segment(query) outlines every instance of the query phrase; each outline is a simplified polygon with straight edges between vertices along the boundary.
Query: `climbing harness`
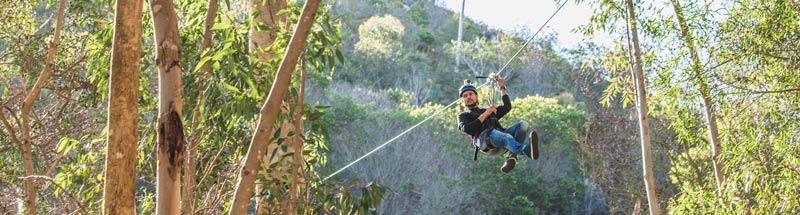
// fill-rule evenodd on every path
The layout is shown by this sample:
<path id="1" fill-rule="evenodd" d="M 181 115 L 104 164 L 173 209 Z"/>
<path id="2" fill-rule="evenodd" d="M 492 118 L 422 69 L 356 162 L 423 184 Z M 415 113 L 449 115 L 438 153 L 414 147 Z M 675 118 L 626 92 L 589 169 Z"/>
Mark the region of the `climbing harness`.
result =
<path id="1" fill-rule="evenodd" d="M 425 122 L 431 119 L 435 116 L 443 112 L 460 101 L 460 99 L 457 99 L 452 102 L 443 108 L 437 111 L 431 115 L 414 125 L 367 153 L 355 160 L 322 179 L 322 183 L 334 176 L 370 155 L 391 143 L 395 140 L 404 135 Z M 495 75 L 501 74 L 508 66 L 527 46 L 543 29 L 552 19 L 565 5 L 569 1 L 564 1 L 557 9 L 536 32 L 530 37 L 526 41 L 520 48 L 504 65 Z M 479 88 L 485 86 L 491 82 L 487 82 L 477 87 Z"/>

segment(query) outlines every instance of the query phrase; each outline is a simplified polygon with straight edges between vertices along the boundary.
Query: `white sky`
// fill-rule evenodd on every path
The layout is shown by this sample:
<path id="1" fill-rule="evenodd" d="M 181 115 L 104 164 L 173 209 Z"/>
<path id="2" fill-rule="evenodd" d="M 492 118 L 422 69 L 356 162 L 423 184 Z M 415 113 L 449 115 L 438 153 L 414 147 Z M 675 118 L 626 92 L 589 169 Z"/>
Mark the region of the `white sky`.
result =
<path id="1" fill-rule="evenodd" d="M 465 7 L 465 16 L 484 23 L 493 28 L 502 30 L 508 32 L 519 30 L 526 27 L 532 31 L 536 31 L 558 7 L 554 0 L 467 0 Z M 592 41 L 604 45 L 610 44 L 611 40 L 607 34 L 601 34 L 592 38 L 588 38 L 580 33 L 574 33 L 571 31 L 580 25 L 588 23 L 593 11 L 587 4 L 576 5 L 574 2 L 570 1 L 564 7 L 550 22 L 538 37 L 545 33 L 554 32 L 557 34 L 558 41 L 558 47 L 565 48 L 571 48 L 576 47 L 578 43 Z M 438 0 L 437 5 L 442 6 L 458 13 L 460 12 L 462 0 Z"/>

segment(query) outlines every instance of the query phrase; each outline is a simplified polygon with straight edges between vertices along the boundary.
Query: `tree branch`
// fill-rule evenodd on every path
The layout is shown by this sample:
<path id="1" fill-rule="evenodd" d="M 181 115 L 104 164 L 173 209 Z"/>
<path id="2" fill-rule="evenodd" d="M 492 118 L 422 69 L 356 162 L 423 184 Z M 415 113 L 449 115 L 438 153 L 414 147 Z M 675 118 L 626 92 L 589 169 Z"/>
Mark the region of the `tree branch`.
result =
<path id="1" fill-rule="evenodd" d="M 202 184 L 204 181 L 210 174 L 213 169 L 215 163 L 219 156 L 224 150 L 226 145 L 223 145 L 219 150 L 214 156 L 210 162 L 209 161 L 207 167 L 203 170 L 204 173 L 200 180 L 197 184 Z"/>
<path id="2" fill-rule="evenodd" d="M 72 62 L 66 67 L 62 70 L 60 71 L 69 71 L 76 67 L 76 66 L 82 62 L 87 58 L 88 55 L 85 51 L 84 54 L 83 54 L 76 59 L 76 60 Z"/>
<path id="3" fill-rule="evenodd" d="M 13 128 L 6 118 L 4 110 L 0 109 L 0 119 L 8 132 L 8 133 L 16 147 L 20 148 L 21 149 L 22 148 L 22 144 L 19 139 L 18 139 L 16 134 L 13 129 Z"/>
<path id="4" fill-rule="evenodd" d="M 59 4 L 58 15 L 55 26 L 55 30 L 53 39 L 50 44 L 48 50 L 45 63 L 45 66 L 33 87 L 25 99 L 22 105 L 21 112 L 24 119 L 28 113 L 30 113 L 34 102 L 38 97 L 42 89 L 48 80 L 53 71 L 54 63 L 56 55 L 57 47 L 60 41 L 61 29 L 63 25 L 63 16 L 66 0 L 61 0 Z"/>
<path id="5" fill-rule="evenodd" d="M 20 120 L 18 116 L 14 115 L 11 115 L 11 118 L 15 120 L 13 121 L 18 125 L 16 126 L 21 126 Z M 5 105 L 2 107 L 4 108 L 10 112 L 10 113 L 14 113 L 14 112 L 9 106 Z"/>
<path id="6" fill-rule="evenodd" d="M 57 16 L 54 29 L 54 35 L 52 40 L 49 45 L 45 61 L 45 65 L 31 90 L 25 98 L 20 110 L 20 114 L 22 119 L 22 124 L 21 128 L 22 138 L 21 148 L 22 153 L 23 167 L 25 171 L 25 175 L 29 176 L 33 175 L 33 163 L 31 129 L 29 119 L 34 103 L 38 98 L 42 89 L 47 82 L 53 70 L 57 49 L 60 39 L 64 18 L 64 12 L 66 4 L 66 0 L 60 0 L 57 12 Z M 25 197 L 25 205 L 27 213 L 32 214 L 36 213 L 37 203 L 36 188 L 32 179 L 26 179 L 24 183 Z"/>
<path id="7" fill-rule="evenodd" d="M 706 71 L 711 71 L 717 69 L 717 68 L 733 61 L 734 60 L 738 59 L 740 56 L 741 55 L 737 55 L 733 57 L 725 60 L 713 66 L 709 67 L 708 68 Z"/>
<path id="8" fill-rule="evenodd" d="M 754 94 L 763 94 L 780 93 L 784 93 L 791 92 L 800 91 L 800 88 L 791 88 L 775 90 L 761 90 L 751 89 L 746 87 L 740 86 L 734 84 L 723 80 L 718 80 L 721 82 L 726 85 L 739 90 L 745 91 L 746 92 L 730 93 L 733 94 L 738 94 L 738 95 L 751 93 Z"/>
<path id="9" fill-rule="evenodd" d="M 800 88 L 788 88 L 790 89 L 774 90 L 767 90 L 761 91 L 755 90 L 751 92 L 755 93 L 760 94 L 779 93 L 784 93 L 789 92 L 800 91 Z"/>
<path id="10" fill-rule="evenodd" d="M 286 51 L 275 75 L 275 80 L 266 101 L 262 107 L 259 115 L 259 119 L 246 155 L 239 172 L 240 176 L 234 194 L 230 214 L 245 214 L 251 198 L 254 185 L 258 171 L 261 167 L 261 157 L 268 147 L 268 141 L 271 136 L 274 129 L 273 125 L 279 113 L 277 110 L 281 107 L 282 101 L 287 92 L 289 82 L 301 52 L 305 46 L 311 28 L 314 24 L 314 18 L 320 3 L 320 0 L 310 0 L 305 2 L 300 17 L 286 49 Z"/>

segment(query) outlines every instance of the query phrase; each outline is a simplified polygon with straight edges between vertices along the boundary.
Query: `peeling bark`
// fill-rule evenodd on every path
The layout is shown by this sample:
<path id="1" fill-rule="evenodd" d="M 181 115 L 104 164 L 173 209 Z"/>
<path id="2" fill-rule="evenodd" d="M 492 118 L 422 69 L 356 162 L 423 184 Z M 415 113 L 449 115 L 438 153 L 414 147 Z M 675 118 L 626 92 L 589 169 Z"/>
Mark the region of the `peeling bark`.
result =
<path id="1" fill-rule="evenodd" d="M 277 33 L 276 29 L 281 28 L 289 28 L 286 25 L 287 16 L 284 14 L 278 15 L 279 12 L 287 8 L 287 0 L 250 0 L 250 8 L 256 15 L 253 19 L 254 25 L 251 25 L 250 34 L 250 39 L 248 48 L 251 55 L 256 56 L 259 62 L 263 62 L 271 60 L 275 57 L 275 53 L 273 53 L 266 51 L 273 43 L 277 37 Z"/>
<path id="2" fill-rule="evenodd" d="M 103 207 L 103 214 L 111 214 L 130 215 L 135 214 L 135 179 L 136 171 L 138 115 L 138 102 L 141 94 L 138 89 L 141 51 L 142 23 L 142 8 L 143 4 L 141 0 L 132 0 L 128 1 L 120 0 L 116 2 L 115 13 L 115 21 L 111 61 L 109 88 L 108 133 L 108 142 L 106 152 L 105 175 Z"/>
<path id="3" fill-rule="evenodd" d="M 168 172 L 171 178 L 176 178 L 180 176 L 176 174 L 180 172 L 175 168 L 180 165 L 183 158 L 183 152 L 185 149 L 185 145 L 184 141 L 185 137 L 183 132 L 182 125 L 179 114 L 170 105 L 169 116 L 169 120 L 167 120 L 163 123 L 159 123 L 159 128 L 158 132 L 159 136 L 158 143 L 158 149 L 166 153 L 170 165 L 168 169 Z"/>
<path id="4" fill-rule="evenodd" d="M 260 169 L 260 157 L 265 153 L 268 139 L 274 129 L 273 125 L 277 117 L 279 108 L 286 93 L 292 74 L 294 71 L 299 57 L 305 46 L 306 40 L 313 24 L 316 13 L 321 0 L 309 0 L 306 1 L 298 23 L 291 38 L 282 61 L 276 74 L 272 87 L 265 103 L 261 110 L 259 119 L 245 159 L 243 163 L 239 180 L 232 201 L 230 214 L 244 214 L 252 196 L 253 187 L 256 177 L 252 174 L 245 174 L 245 172 L 252 172 Z"/>
<path id="5" fill-rule="evenodd" d="M 181 67 L 180 60 L 181 42 L 178 34 L 177 17 L 172 0 L 150 0 L 155 38 L 156 62 L 159 72 L 159 105 L 158 126 L 157 169 L 156 214 L 180 214 L 181 177 L 183 169 L 186 140 L 184 135 L 182 119 L 183 111 L 183 85 L 181 77 Z"/>

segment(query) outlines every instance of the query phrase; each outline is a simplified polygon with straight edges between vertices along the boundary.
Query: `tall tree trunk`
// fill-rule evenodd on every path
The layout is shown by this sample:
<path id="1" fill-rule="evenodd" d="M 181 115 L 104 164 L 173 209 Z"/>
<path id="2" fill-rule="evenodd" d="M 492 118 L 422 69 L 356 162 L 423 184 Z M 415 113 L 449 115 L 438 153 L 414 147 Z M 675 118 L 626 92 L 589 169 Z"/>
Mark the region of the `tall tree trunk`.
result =
<path id="1" fill-rule="evenodd" d="M 272 59 L 275 57 L 274 53 L 266 51 L 273 43 L 277 36 L 276 29 L 281 28 L 288 28 L 286 25 L 287 16 L 284 14 L 277 14 L 282 10 L 287 8 L 287 0 L 250 0 L 251 11 L 257 15 L 253 18 L 254 24 L 251 25 L 249 47 L 249 52 L 255 55 L 259 62 L 264 62 Z"/>
<path id="2" fill-rule="evenodd" d="M 41 72 L 36 82 L 26 97 L 21 107 L 21 128 L 23 140 L 21 147 L 23 159 L 23 165 L 25 172 L 24 186 L 25 198 L 24 202 L 25 208 L 27 214 L 37 214 L 37 196 L 34 179 L 30 177 L 34 175 L 33 170 L 32 140 L 31 136 L 30 117 L 34 103 L 38 98 L 42 89 L 47 82 L 53 70 L 57 49 L 60 39 L 60 34 L 63 23 L 66 0 L 61 0 L 58 7 L 53 39 L 49 46 L 44 67 Z"/>
<path id="3" fill-rule="evenodd" d="M 293 137 L 291 148 L 293 160 L 292 176 L 290 192 L 290 200 L 288 206 L 288 212 L 297 214 L 297 203 L 301 203 L 299 200 L 299 192 L 301 184 L 304 183 L 303 173 L 304 168 L 303 147 L 304 123 L 302 119 L 302 108 L 304 101 L 304 89 L 306 77 L 305 70 L 305 66 L 301 65 L 300 75 L 298 99 L 296 105 L 294 116 L 294 124 L 295 134 Z M 300 64 L 303 64 L 302 60 Z"/>
<path id="4" fill-rule="evenodd" d="M 460 13 L 458 24 L 457 39 L 456 48 L 454 51 L 456 55 L 456 64 L 455 62 L 454 70 L 455 74 L 456 74 L 460 73 L 459 68 L 461 64 L 461 55 L 463 51 L 462 45 L 463 31 L 463 24 L 464 14 L 465 4 L 466 0 L 462 0 L 461 8 Z"/>
<path id="5" fill-rule="evenodd" d="M 135 214 L 135 184 L 137 148 L 138 104 L 140 93 L 138 88 L 141 51 L 142 25 L 142 8 L 143 4 L 141 0 L 118 0 L 115 9 L 115 23 L 112 47 L 112 54 L 109 83 L 108 140 L 106 157 L 103 208 L 103 214 L 113 214 L 126 215 Z"/>
<path id="6" fill-rule="evenodd" d="M 195 162 L 196 148 L 201 138 L 200 132 L 198 130 L 199 118 L 201 114 L 201 108 L 207 96 L 207 89 L 201 92 L 192 114 L 192 120 L 190 125 L 193 138 L 187 143 L 189 143 L 186 148 L 186 161 L 184 176 L 184 180 L 182 202 L 182 214 L 194 214 L 194 201 L 195 173 Z M 209 0 L 208 5 L 203 36 L 203 40 L 200 49 L 202 53 L 207 53 L 202 57 L 208 57 L 210 54 L 211 43 L 213 38 L 212 29 L 215 23 L 218 6 L 217 0 Z M 203 73 L 202 77 L 203 83 L 207 82 L 209 79 L 213 68 L 212 68 L 210 63 L 206 63 L 201 69 Z"/>
<path id="7" fill-rule="evenodd" d="M 280 106 L 287 90 L 299 56 L 304 48 L 308 34 L 314 22 L 314 19 L 321 0 L 309 0 L 306 1 L 298 23 L 290 40 L 283 59 L 280 64 L 267 100 L 261 110 L 260 117 L 255 132 L 252 139 L 244 162 L 240 171 L 240 175 L 233 201 L 230 214 L 244 214 L 246 210 L 252 195 L 253 187 L 261 162 L 259 162 L 264 154 L 267 147 L 267 142 L 272 134 L 274 129 L 273 125 L 278 114 Z"/>
<path id="8" fill-rule="evenodd" d="M 150 0 L 155 36 L 156 62 L 159 72 L 159 109 L 157 133 L 157 169 L 156 214 L 180 214 L 180 189 L 186 143 L 182 121 L 183 109 L 183 85 L 181 77 L 180 56 L 181 45 L 178 32 L 176 12 L 172 0 Z"/>
<path id="9" fill-rule="evenodd" d="M 698 86 L 700 94 L 702 98 L 704 107 L 704 114 L 706 119 L 709 138 L 712 150 L 712 161 L 718 194 L 722 195 L 722 182 L 724 179 L 724 175 L 721 170 L 723 163 L 719 156 L 721 148 L 716 119 L 713 112 L 713 101 L 711 100 L 710 91 L 706 81 L 703 77 L 703 69 L 701 65 L 698 53 L 694 43 L 694 39 L 692 33 L 688 28 L 682 8 L 678 0 L 671 0 L 677 17 L 680 29 L 681 37 L 689 50 L 689 52 L 692 62 L 692 68 L 695 82 Z"/>
<path id="10" fill-rule="evenodd" d="M 641 54 L 638 36 L 636 17 L 633 4 L 633 0 L 626 0 L 628 21 L 630 28 L 630 36 L 632 44 L 631 48 L 633 57 L 632 59 L 637 93 L 638 109 L 638 116 L 640 127 L 640 131 L 642 155 L 644 179 L 648 202 L 649 206 L 650 214 L 660 214 L 660 208 L 656 193 L 656 186 L 654 178 L 652 152 L 651 146 L 648 113 L 648 107 L 646 89 L 646 82 L 641 62 Z"/>

